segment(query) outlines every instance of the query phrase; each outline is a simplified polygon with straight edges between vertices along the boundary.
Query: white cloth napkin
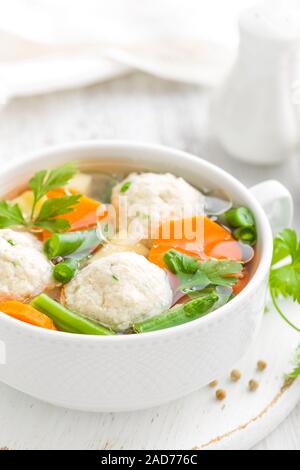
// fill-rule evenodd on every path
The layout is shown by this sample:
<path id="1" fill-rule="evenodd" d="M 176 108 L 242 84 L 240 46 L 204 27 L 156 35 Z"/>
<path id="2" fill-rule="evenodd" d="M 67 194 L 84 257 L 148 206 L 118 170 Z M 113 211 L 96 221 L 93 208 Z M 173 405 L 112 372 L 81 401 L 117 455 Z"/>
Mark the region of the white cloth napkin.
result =
<path id="1" fill-rule="evenodd" d="M 136 69 L 167 79 L 207 85 L 213 85 L 222 79 L 233 59 L 236 43 L 236 19 L 241 9 L 254 2 L 249 0 L 177 0 L 0 0 L 0 102 L 4 103 L 13 97 L 48 92 L 60 89 L 77 87 L 112 78 Z"/>

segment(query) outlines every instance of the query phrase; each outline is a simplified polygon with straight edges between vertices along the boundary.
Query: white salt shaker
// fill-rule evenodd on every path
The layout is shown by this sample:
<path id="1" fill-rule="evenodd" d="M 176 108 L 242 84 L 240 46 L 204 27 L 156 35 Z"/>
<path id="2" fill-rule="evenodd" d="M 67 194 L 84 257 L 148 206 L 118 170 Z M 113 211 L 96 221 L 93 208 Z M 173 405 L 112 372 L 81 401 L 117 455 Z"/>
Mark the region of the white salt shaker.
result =
<path id="1" fill-rule="evenodd" d="M 245 10 L 240 17 L 240 43 L 238 57 L 234 66 L 226 81 L 217 92 L 213 100 L 212 109 L 213 126 L 216 134 L 224 148 L 228 153 L 237 158 L 255 164 L 272 164 L 280 162 L 293 151 L 299 140 L 297 125 L 291 90 L 295 80 L 294 67 L 300 44 L 300 13 L 299 2 L 286 0 L 282 1 L 273 0 L 260 6 Z"/>

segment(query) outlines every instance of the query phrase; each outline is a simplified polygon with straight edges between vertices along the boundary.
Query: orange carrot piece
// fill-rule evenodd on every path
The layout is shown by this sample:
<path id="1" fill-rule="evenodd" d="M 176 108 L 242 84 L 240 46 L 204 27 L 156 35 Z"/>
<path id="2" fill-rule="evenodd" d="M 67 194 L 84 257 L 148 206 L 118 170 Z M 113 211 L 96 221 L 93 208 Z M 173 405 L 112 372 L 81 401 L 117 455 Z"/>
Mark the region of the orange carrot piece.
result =
<path id="1" fill-rule="evenodd" d="M 48 191 L 48 192 L 46 195 L 48 199 L 56 198 L 60 198 L 65 196 L 69 194 L 75 194 L 77 193 L 69 189 L 68 192 L 65 188 L 61 187 L 53 190 Z"/>
<path id="2" fill-rule="evenodd" d="M 101 204 L 99 202 L 89 198 L 86 196 L 82 196 L 79 201 L 79 202 L 75 207 L 74 211 L 61 217 L 66 219 L 70 222 L 71 226 L 71 231 L 81 230 L 86 229 L 93 227 L 97 225 L 97 210 Z"/>
<path id="3" fill-rule="evenodd" d="M 46 329 L 53 330 L 57 330 L 53 322 L 49 317 L 27 304 L 24 304 L 18 301 L 5 301 L 0 303 L 0 311 L 16 319 L 29 324 Z"/>
<path id="4" fill-rule="evenodd" d="M 175 249 L 179 251 L 192 256 L 196 256 L 203 260 L 208 258 L 225 259 L 241 261 L 241 250 L 238 243 L 227 230 L 207 217 L 201 216 L 195 216 L 177 221 L 173 220 L 160 225 L 158 239 L 154 242 L 149 254 L 148 260 L 161 267 L 165 267 L 163 260 L 164 254 L 171 249 Z M 175 234 L 179 228 L 183 235 L 181 239 L 176 239 Z M 164 236 L 168 223 L 170 228 L 167 240 Z M 186 233 L 190 233 L 188 240 L 185 235 Z M 187 231 L 187 227 L 191 227 L 190 232 Z M 197 233 L 197 235 L 192 236 L 193 233 Z"/>

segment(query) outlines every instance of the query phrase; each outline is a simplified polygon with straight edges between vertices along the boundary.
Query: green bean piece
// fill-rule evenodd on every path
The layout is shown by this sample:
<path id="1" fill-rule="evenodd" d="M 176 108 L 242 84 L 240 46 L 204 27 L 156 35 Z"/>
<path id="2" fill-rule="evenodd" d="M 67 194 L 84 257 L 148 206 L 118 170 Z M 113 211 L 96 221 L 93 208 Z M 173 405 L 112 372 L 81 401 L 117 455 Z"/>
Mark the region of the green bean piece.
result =
<path id="1" fill-rule="evenodd" d="M 60 263 L 54 266 L 53 272 L 53 276 L 55 280 L 63 284 L 65 284 L 71 281 L 78 271 L 79 269 L 80 264 L 79 260 L 72 258 L 68 258 L 66 259 Z"/>
<path id="2" fill-rule="evenodd" d="M 31 303 L 32 306 L 43 313 L 44 313 L 49 317 L 56 323 L 63 325 L 70 330 L 74 330 L 80 334 L 95 335 L 99 335 L 106 336 L 115 334 L 112 330 L 104 326 L 91 321 L 84 318 L 72 312 L 45 294 L 42 294 L 33 299 Z"/>
<path id="3" fill-rule="evenodd" d="M 145 333 L 165 329 L 183 324 L 199 318 L 208 314 L 218 300 L 218 295 L 214 292 L 202 296 L 188 302 L 188 303 L 181 305 L 177 305 L 169 310 L 138 323 L 133 324 L 133 328 L 136 333 Z"/>
<path id="4" fill-rule="evenodd" d="M 96 229 L 90 229 L 92 230 L 74 232 L 58 233 L 53 235 L 45 242 L 44 249 L 46 254 L 49 259 L 52 259 L 58 256 L 62 256 L 64 257 L 72 254 L 79 253 L 86 251 L 92 252 L 101 242 L 98 236 L 98 233 Z"/>
<path id="5" fill-rule="evenodd" d="M 44 250 L 48 258 L 48 259 L 52 259 L 58 256 L 65 256 L 69 255 L 78 249 L 81 245 L 83 241 L 82 233 L 78 232 L 68 232 L 70 233 L 57 234 L 59 233 L 54 234 L 45 242 L 44 246 Z"/>
<path id="6" fill-rule="evenodd" d="M 252 213 L 248 208 L 244 207 L 240 207 L 238 208 L 234 208 L 230 210 L 225 213 L 226 221 L 229 226 L 235 228 L 246 227 L 250 227 L 255 226 L 255 221 L 254 217 Z"/>
<path id="7" fill-rule="evenodd" d="M 61 322 L 58 320 L 55 321 L 55 325 L 59 330 L 60 331 L 70 333 L 76 334 L 80 334 L 80 332 L 79 331 L 67 326 L 62 322 Z"/>
<path id="8" fill-rule="evenodd" d="M 255 245 L 257 241 L 257 235 L 256 228 L 254 227 L 240 227 L 233 232 L 234 237 L 239 241 L 240 241 L 245 244 L 247 244 L 251 246 Z"/>

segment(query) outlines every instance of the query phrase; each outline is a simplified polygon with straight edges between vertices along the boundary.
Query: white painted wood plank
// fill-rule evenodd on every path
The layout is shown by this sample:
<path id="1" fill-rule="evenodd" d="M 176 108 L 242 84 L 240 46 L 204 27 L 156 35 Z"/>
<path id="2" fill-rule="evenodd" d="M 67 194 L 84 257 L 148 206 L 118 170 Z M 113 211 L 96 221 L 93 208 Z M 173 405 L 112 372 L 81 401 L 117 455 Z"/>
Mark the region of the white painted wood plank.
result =
<path id="1" fill-rule="evenodd" d="M 269 436 L 256 446 L 253 448 L 256 450 L 299 450 L 300 446 L 300 428 L 299 424 L 300 420 L 300 404 L 297 407 L 285 421 L 272 433 Z"/>
<path id="2" fill-rule="evenodd" d="M 299 208 L 300 196 L 298 177 L 300 162 L 295 160 L 282 167 L 266 168 L 257 168 L 237 162 L 226 156 L 214 139 L 210 137 L 206 124 L 209 101 L 209 91 L 197 87 L 165 82 L 141 75 L 127 77 L 84 89 L 13 101 L 0 112 L 0 164 L 13 159 L 21 160 L 24 155 L 43 146 L 84 139 L 117 138 L 156 142 L 190 151 L 220 165 L 249 185 L 268 178 L 277 178 L 289 186 Z M 113 428 L 117 418 L 113 415 L 102 416 L 64 411 L 38 402 L 2 385 L 0 391 L 1 400 L 5 405 L 6 412 L 1 413 L 1 430 L 11 429 L 11 434 L 1 434 L 0 447 L 8 444 L 12 448 L 48 448 L 67 445 L 71 448 L 108 448 L 114 446 L 133 422 L 133 418 L 120 418 L 120 427 L 113 432 L 106 431 Z M 300 430 L 299 426 L 300 408 L 299 406 L 286 421 L 266 439 L 258 445 L 256 449 L 300 449 Z M 151 441 L 151 423 L 159 423 L 159 432 L 164 436 L 172 435 L 176 442 L 180 441 L 180 432 L 173 427 L 180 414 L 179 404 L 173 408 L 172 416 L 156 414 L 151 417 L 144 429 L 143 446 L 147 447 Z M 300 227 L 300 215 L 298 210 L 296 226 Z M 140 424 L 143 420 L 141 411 L 137 419 Z M 181 417 L 181 425 L 186 424 L 186 418 Z"/>

